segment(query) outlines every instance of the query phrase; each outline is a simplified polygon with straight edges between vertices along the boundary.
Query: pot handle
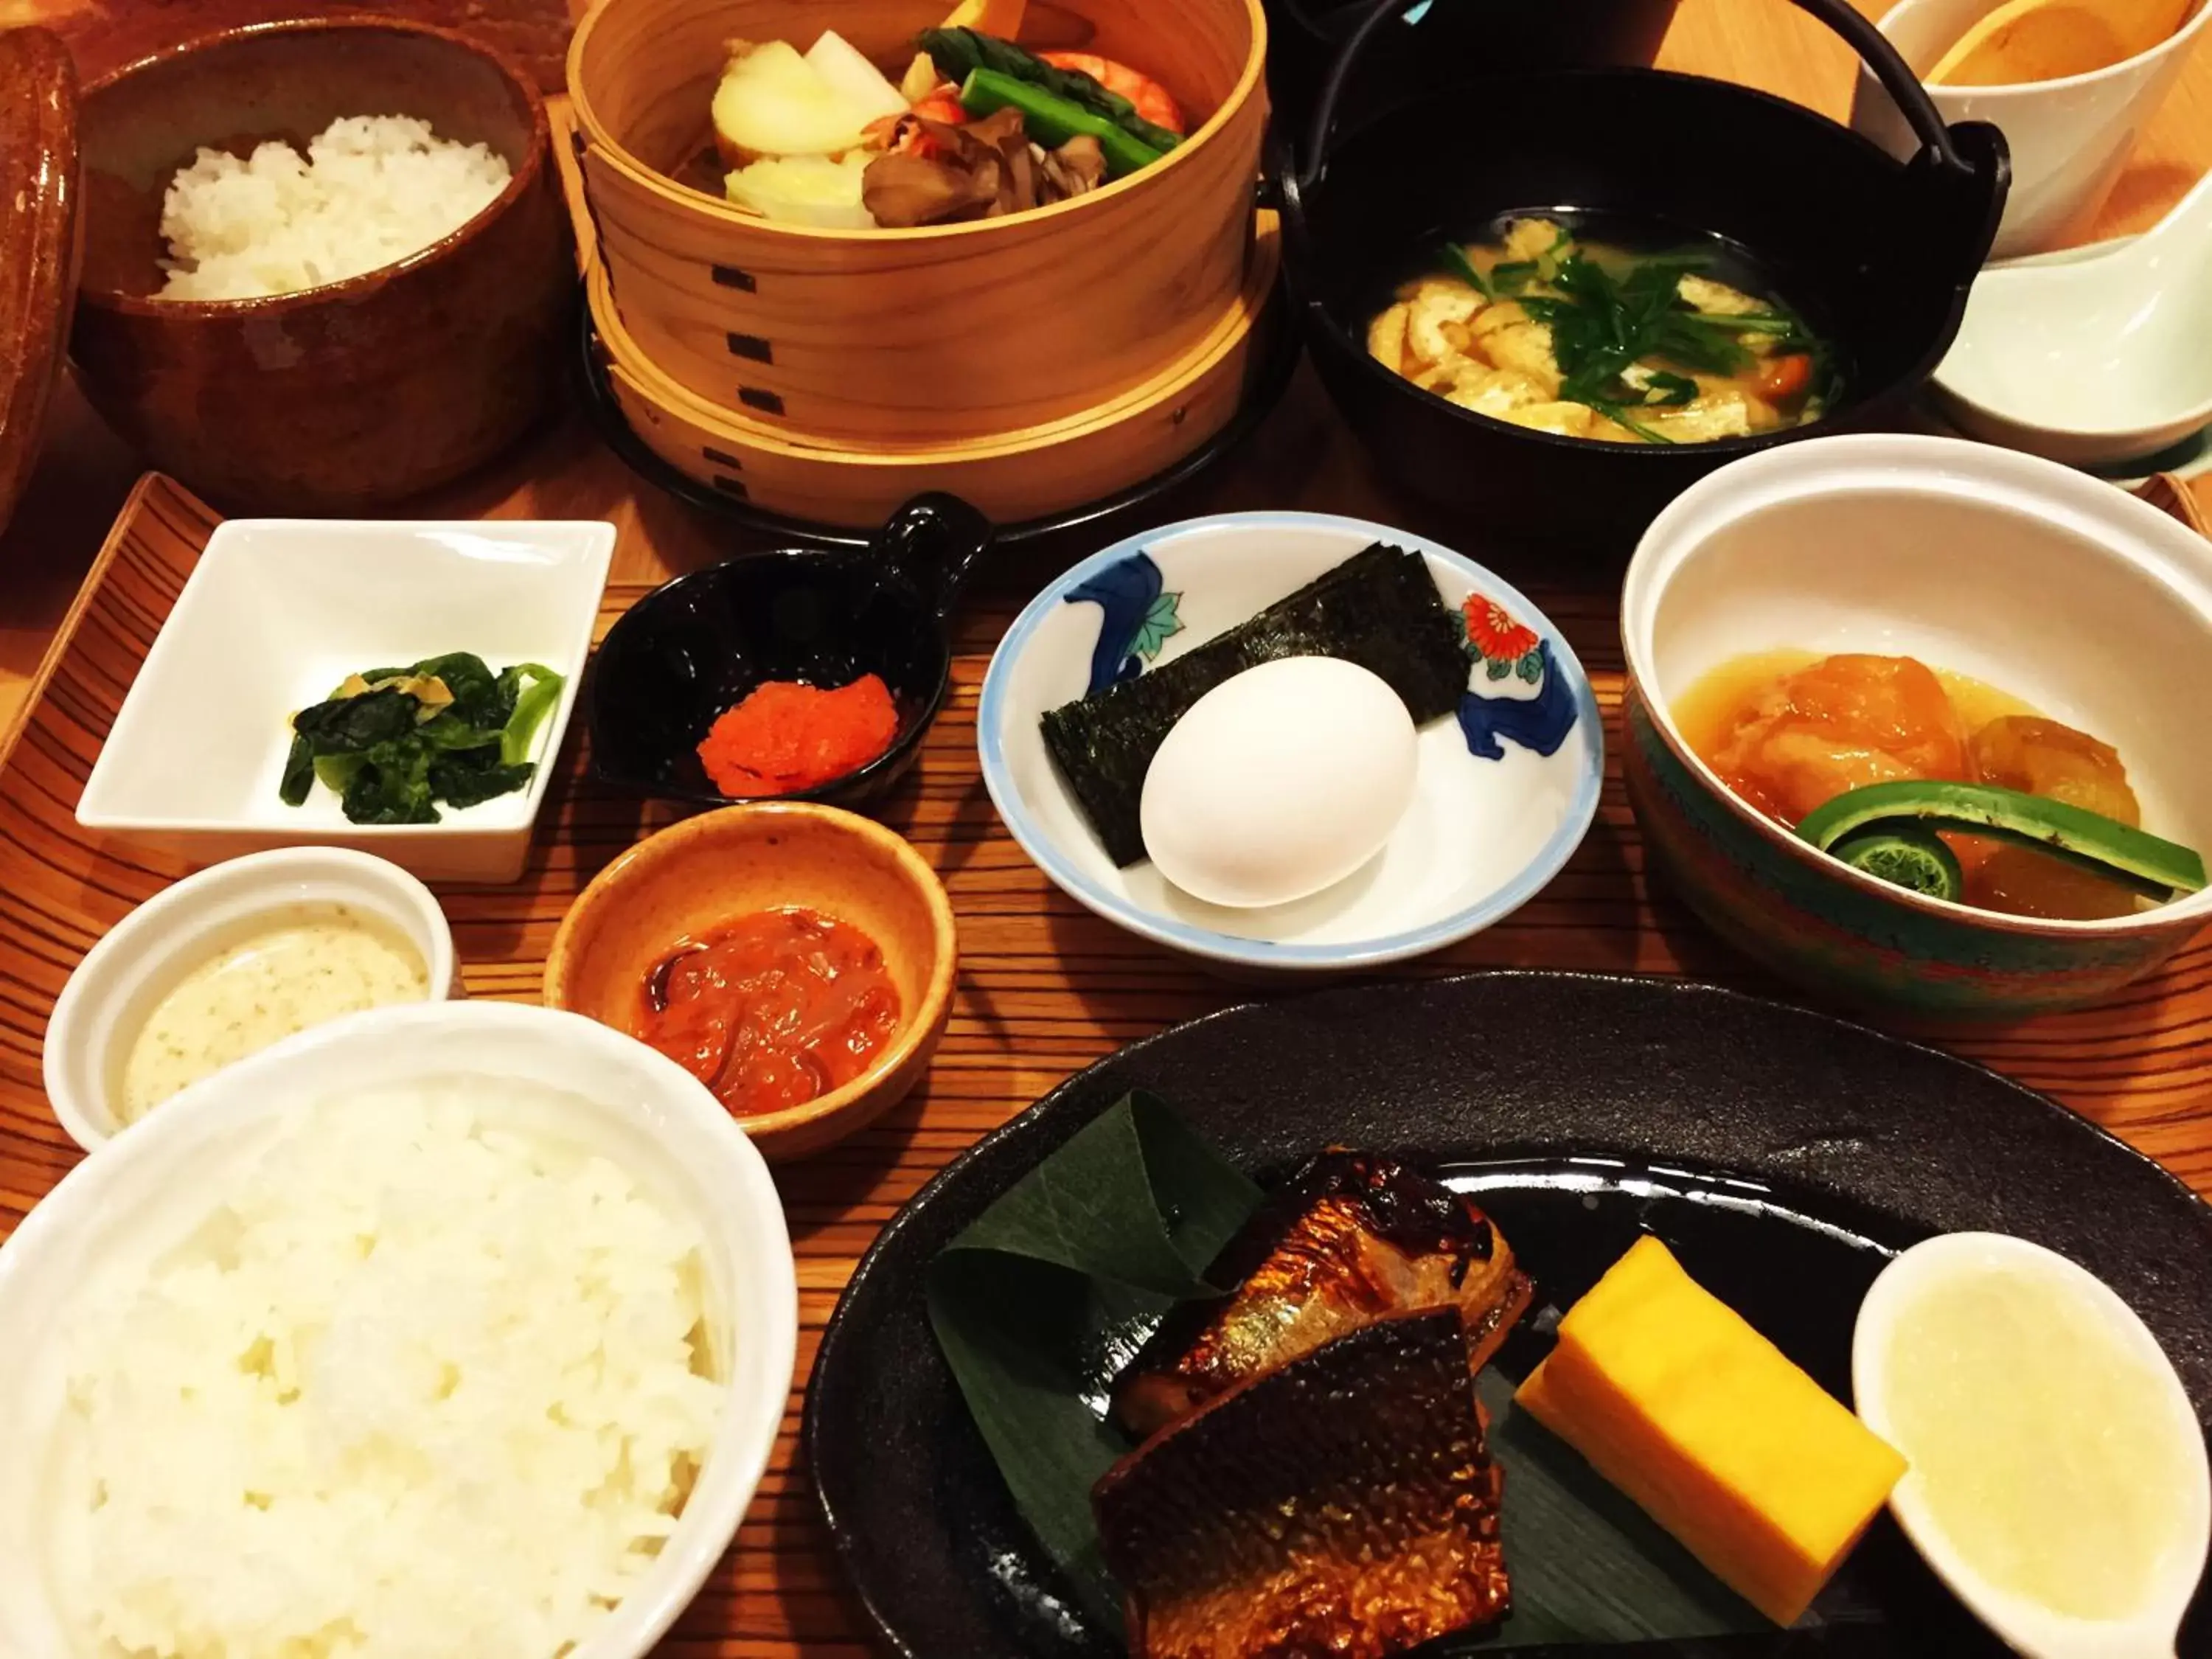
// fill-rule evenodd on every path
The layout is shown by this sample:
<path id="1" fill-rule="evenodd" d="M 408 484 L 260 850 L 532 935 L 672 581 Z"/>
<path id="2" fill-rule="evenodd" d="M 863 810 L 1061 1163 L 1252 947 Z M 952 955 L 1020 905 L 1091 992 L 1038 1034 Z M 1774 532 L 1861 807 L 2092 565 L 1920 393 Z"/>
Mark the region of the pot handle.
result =
<path id="1" fill-rule="evenodd" d="M 1819 20 L 1850 45 L 1893 99 L 1922 143 L 1923 155 L 1931 155 L 1942 168 L 1963 174 L 1975 173 L 1975 165 L 1960 149 L 1922 82 L 1882 32 L 1847 0 L 1790 0 L 1793 4 Z M 1373 36 L 1420 0 L 1378 0 L 1349 37 L 1327 73 L 1309 131 L 1306 165 L 1297 179 L 1300 186 L 1310 186 L 1324 171 L 1328 143 L 1341 93 Z M 1430 0 L 1433 4 L 1494 4 L 1500 0 Z"/>
<path id="2" fill-rule="evenodd" d="M 903 576 L 921 595 L 934 617 L 941 623 L 950 618 L 966 580 L 995 538 L 996 526 L 982 512 L 961 498 L 944 492 L 931 492 L 912 498 L 897 508 L 870 539 L 867 556 Z"/>

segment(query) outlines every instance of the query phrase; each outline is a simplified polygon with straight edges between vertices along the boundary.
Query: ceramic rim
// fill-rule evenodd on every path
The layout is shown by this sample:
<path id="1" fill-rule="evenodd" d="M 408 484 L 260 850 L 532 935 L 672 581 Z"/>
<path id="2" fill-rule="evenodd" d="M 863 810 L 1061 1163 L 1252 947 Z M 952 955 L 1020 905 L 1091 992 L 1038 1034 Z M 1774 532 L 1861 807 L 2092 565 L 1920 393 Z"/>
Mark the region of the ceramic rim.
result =
<path id="1" fill-rule="evenodd" d="M 1504 579 L 1451 549 L 1392 526 L 1344 515 L 1279 511 L 1212 514 L 1179 521 L 1124 538 L 1082 561 L 1051 583 L 1024 608 L 994 651 L 983 685 L 977 720 L 979 753 L 986 787 L 1003 822 L 1024 852 L 1059 888 L 1094 913 L 1135 934 L 1206 959 L 1258 969 L 1343 969 L 1382 965 L 1438 950 L 1489 927 L 1522 907 L 1554 878 L 1585 839 L 1595 817 L 1604 771 L 1604 723 L 1584 668 L 1567 641 L 1544 611 Z M 1582 775 L 1558 826 L 1535 855 L 1504 885 L 1474 903 L 1418 927 L 1369 939 L 1315 944 L 1276 943 L 1217 932 L 1163 916 L 1096 884 L 1060 853 L 1026 809 L 1011 777 L 1001 732 L 1006 718 L 1009 672 L 1046 617 L 1056 612 L 1068 592 L 1110 564 L 1191 532 L 1220 526 L 1256 531 L 1324 527 L 1412 548 L 1461 572 L 1482 592 L 1534 628 L 1551 647 L 1554 668 L 1566 678 L 1587 744 Z"/>

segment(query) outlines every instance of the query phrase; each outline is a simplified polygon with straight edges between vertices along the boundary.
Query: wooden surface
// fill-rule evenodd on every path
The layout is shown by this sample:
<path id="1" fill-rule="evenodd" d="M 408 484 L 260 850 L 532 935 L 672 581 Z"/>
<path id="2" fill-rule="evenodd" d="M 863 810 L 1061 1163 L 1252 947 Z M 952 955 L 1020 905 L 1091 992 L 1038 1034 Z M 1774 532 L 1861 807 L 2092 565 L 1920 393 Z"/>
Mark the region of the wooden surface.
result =
<path id="1" fill-rule="evenodd" d="M 963 618 L 952 695 L 920 764 L 884 812 L 945 876 L 963 928 L 963 974 L 947 1039 L 926 1086 L 887 1119 L 819 1158 L 778 1171 L 798 1255 L 803 1321 L 800 1378 L 844 1278 L 881 1224 L 946 1159 L 1082 1065 L 1166 1024 L 1240 1000 L 1240 994 L 1091 916 L 1057 894 L 1003 834 L 977 777 L 972 722 L 987 654 L 1015 610 L 1049 571 L 1090 550 L 1082 538 L 999 559 Z M 102 707 L 144 645 L 143 622 L 82 629 L 65 679 L 0 778 L 0 1223 L 3 1230 L 75 1158 L 38 1094 L 38 1043 L 53 988 L 98 928 L 166 873 L 99 865 L 38 885 L 22 872 L 72 854 L 74 790 L 89 761 Z M 2202 1192 L 2212 1194 L 2212 946 L 2200 942 L 2166 975 L 2104 1010 L 2008 1030 L 1920 1032 L 2062 1098 L 2160 1158 Z M 1614 781 L 1590 839 L 1561 878 L 1517 916 L 1417 971 L 1508 965 L 1692 975 L 1752 988 L 1761 984 L 1645 881 L 1634 829 Z M 859 1659 L 867 1650 L 818 1531 L 789 1431 L 737 1543 L 664 1651 L 726 1659 Z M 137 469 L 72 398 L 64 397 L 52 422 L 49 453 L 0 555 L 0 718 L 21 693 Z M 564 415 L 493 474 L 420 506 L 421 514 L 605 517 L 617 524 L 617 595 L 738 550 L 740 538 L 635 483 Z M 1155 516 L 1220 507 L 1298 507 L 1364 514 L 1489 553 L 1480 531 L 1386 498 L 1310 379 L 1304 378 L 1242 456 Z M 1667 61 L 1745 79 L 1838 113 L 1849 100 L 1848 59 L 1781 0 L 1685 0 Z M 2147 137 L 2105 228 L 2139 228 L 2212 162 L 2212 53 L 2201 50 L 2184 88 Z M 520 892 L 470 900 L 461 941 L 472 992 L 526 1000 L 553 921 Z M 1618 705 L 1620 667 L 1612 584 L 1524 561 L 1507 567 L 1559 623 L 1590 667 L 1608 716 Z M 648 824 L 633 810 L 564 791 L 568 837 L 539 849 L 569 879 L 609 858 Z M 112 556 L 125 580 L 148 584 L 207 527 L 189 505 L 163 493 Z M 58 907 L 90 921 L 57 930 L 38 920 Z"/>

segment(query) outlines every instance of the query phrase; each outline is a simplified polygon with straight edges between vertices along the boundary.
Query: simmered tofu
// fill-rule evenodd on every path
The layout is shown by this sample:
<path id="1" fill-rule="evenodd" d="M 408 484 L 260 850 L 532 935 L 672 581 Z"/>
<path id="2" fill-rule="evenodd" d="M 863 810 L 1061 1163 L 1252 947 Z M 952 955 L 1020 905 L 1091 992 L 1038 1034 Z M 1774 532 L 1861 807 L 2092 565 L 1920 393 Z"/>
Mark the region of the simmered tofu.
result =
<path id="1" fill-rule="evenodd" d="M 1483 310 L 1474 320 L 1474 337 L 1494 366 L 1525 374 L 1544 388 L 1547 398 L 1557 396 L 1561 377 L 1553 348 L 1551 326 L 1533 320 L 1519 302 L 1503 301 Z"/>

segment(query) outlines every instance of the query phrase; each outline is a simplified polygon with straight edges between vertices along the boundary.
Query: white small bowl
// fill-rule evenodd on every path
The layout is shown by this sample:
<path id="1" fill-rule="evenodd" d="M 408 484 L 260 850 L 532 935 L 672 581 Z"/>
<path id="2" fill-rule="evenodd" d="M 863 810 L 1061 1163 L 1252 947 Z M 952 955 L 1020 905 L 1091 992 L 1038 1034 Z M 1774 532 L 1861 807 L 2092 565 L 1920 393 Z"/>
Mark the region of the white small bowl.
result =
<path id="1" fill-rule="evenodd" d="M 1553 878 L 1583 841 L 1595 817 L 1604 763 L 1601 720 L 1583 670 L 1559 630 L 1510 584 L 1458 553 L 1389 526 L 1348 518 L 1300 513 L 1248 513 L 1196 519 L 1127 538 L 1075 566 L 1031 601 L 999 645 L 986 677 L 977 726 L 982 768 L 990 796 L 1015 840 L 1057 886 L 1094 912 L 1139 935 L 1211 963 L 1249 974 L 1348 971 L 1407 959 L 1450 945 L 1510 915 Z M 1259 910 L 1222 909 L 1175 890 L 1149 862 L 1117 869 L 1089 824 L 1045 746 L 1039 722 L 1045 711 L 1087 695 L 1104 657 L 1121 658 L 1120 641 L 1102 641 L 1106 611 L 1077 590 L 1149 557 L 1157 571 L 1162 623 L 1170 599 L 1176 632 L 1148 639 L 1132 654 L 1154 666 L 1243 622 L 1376 541 L 1421 552 L 1447 605 L 1481 594 L 1540 639 L 1571 720 L 1559 746 L 1547 757 L 1504 738 L 1499 758 L 1480 758 L 1455 720 L 1436 720 L 1419 732 L 1414 800 L 1386 848 L 1359 871 L 1310 899 Z M 1480 696 L 1526 699 L 1544 682 L 1470 661 L 1470 690 Z"/>
<path id="2" fill-rule="evenodd" d="M 727 1369 L 720 1427 L 682 1516 L 644 1577 L 569 1659 L 641 1659 L 681 1613 L 726 1548 L 760 1480 L 789 1400 L 798 1327 L 795 1273 L 781 1205 L 763 1158 L 727 1112 L 683 1068 L 645 1046 L 580 1016 L 531 1006 L 459 1002 L 386 1008 L 349 1017 L 291 1038 L 183 1091 L 134 1132 L 65 1176 L 0 1249 L 0 1420 L 9 1426 L 9 1455 L 0 1458 L 0 1651 L 11 1659 L 79 1659 L 63 1628 L 46 1571 L 52 1468 L 44 1443 L 64 1405 L 69 1330 L 83 1285 L 105 1273 L 140 1271 L 202 1226 L 225 1176 L 268 1144 L 280 1117 L 336 1092 L 380 1089 L 422 1079 L 472 1076 L 523 1081 L 547 1090 L 550 1115 L 493 1121 L 574 1146 L 614 1160 L 672 1211 L 689 1216 L 704 1239 L 708 1322 L 715 1352 Z"/>
<path id="3" fill-rule="evenodd" d="M 191 970 L 250 934 L 274 914 L 301 904 L 344 904 L 374 915 L 404 936 L 420 953 L 428 970 L 428 1000 L 443 1000 L 463 994 L 450 927 L 434 896 L 420 881 L 383 859 L 337 848 L 276 850 L 231 860 L 190 876 L 138 907 L 97 942 L 67 980 L 48 1023 L 42 1053 L 45 1087 L 54 1116 L 81 1147 L 94 1152 L 127 1127 L 115 1109 L 118 1078 L 127 1048 L 160 1000 Z"/>
<path id="4" fill-rule="evenodd" d="M 2132 1620 L 2094 1620 L 2065 1614 L 1989 1580 L 1947 1530 L 1919 1469 L 1909 1469 L 1891 1493 L 1890 1506 L 1902 1528 L 1936 1575 L 2012 1650 L 2036 1659 L 2146 1659 L 2175 1653 L 2178 1630 L 2202 1580 L 2212 1523 L 2212 1478 L 2195 1408 L 2185 1384 L 2153 1333 L 2116 1291 L 2069 1258 L 2021 1238 L 1987 1231 L 1938 1235 L 1901 1253 L 1877 1276 L 1860 1307 L 1851 1347 L 1856 1409 L 1869 1428 L 1911 1457 L 1913 1446 L 1896 1426 L 1894 1376 L 1914 1358 L 1941 1364 L 1944 1355 L 1899 1351 L 1898 1323 L 1919 1295 L 1946 1280 L 1984 1281 L 1997 1276 L 2031 1277 L 2069 1286 L 2075 1304 L 2155 1378 L 2152 1411 L 2168 1416 L 2177 1460 L 2167 1470 L 2179 1508 L 2177 1547 L 2165 1559 L 2143 1606 Z M 2053 1429 L 2097 1453 L 2099 1399 L 2081 1398 L 2065 1401 L 2068 1422 Z M 2070 1328 L 2039 1330 L 2031 1340 L 2065 1345 L 2074 1338 Z"/>
<path id="5" fill-rule="evenodd" d="M 2137 137 L 2185 70 L 2196 41 L 2212 23 L 2212 3 L 2203 3 L 2180 30 L 2151 51 L 2094 73 L 2018 86 L 1930 86 L 1928 90 L 1946 124 L 1986 120 L 2003 131 L 2011 155 L 2011 186 L 1992 258 L 2002 259 L 2043 252 L 2087 228 L 2119 177 Z M 1880 27 L 1917 73 L 1925 76 L 1965 33 L 2006 0 L 1904 0 L 1881 18 Z M 1871 72 L 1861 70 L 1850 125 L 1899 160 L 1909 159 L 1921 145 Z"/>
<path id="6" fill-rule="evenodd" d="M 581 679 L 616 536 L 612 525 L 596 522 L 404 522 L 238 520 L 217 527 L 128 691 L 77 805 L 78 823 L 202 863 L 276 846 L 331 844 L 376 852 L 428 880 L 506 882 L 520 877 Z M 457 651 L 474 652 L 495 671 L 521 661 L 538 661 L 567 677 L 561 696 L 534 745 L 537 769 L 526 790 L 458 811 L 443 805 L 434 825 L 352 825 L 332 793 L 319 786 L 300 808 L 277 798 L 293 713 L 322 700 L 351 672 Z"/>

